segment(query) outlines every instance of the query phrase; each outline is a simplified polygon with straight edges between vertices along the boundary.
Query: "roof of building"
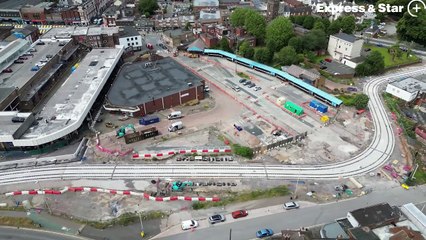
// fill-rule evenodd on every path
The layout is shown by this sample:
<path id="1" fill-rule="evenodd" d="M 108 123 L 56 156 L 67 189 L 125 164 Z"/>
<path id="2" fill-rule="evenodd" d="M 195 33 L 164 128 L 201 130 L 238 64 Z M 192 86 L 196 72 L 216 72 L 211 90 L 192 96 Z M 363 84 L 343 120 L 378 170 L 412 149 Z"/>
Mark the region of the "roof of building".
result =
<path id="1" fill-rule="evenodd" d="M 285 3 L 292 6 L 303 6 L 303 3 L 296 0 L 284 0 Z"/>
<path id="2" fill-rule="evenodd" d="M 359 209 L 349 212 L 353 217 L 360 225 L 361 226 L 369 226 L 377 224 L 379 224 L 388 220 L 391 219 L 395 218 L 398 214 L 388 203 L 382 203 L 374 205 L 368 207 Z"/>
<path id="3" fill-rule="evenodd" d="M 221 12 L 219 10 L 213 9 L 205 9 L 200 11 L 200 19 L 205 20 L 216 19 L 220 19 L 221 15 Z"/>
<path id="4" fill-rule="evenodd" d="M 300 6 L 294 7 L 286 5 L 284 5 L 283 8 L 283 13 L 297 14 L 298 13 L 312 12 L 312 8 L 308 6 Z"/>
<path id="5" fill-rule="evenodd" d="M 124 26 L 119 28 L 119 33 L 120 37 L 125 38 L 125 37 L 129 37 L 140 36 L 140 34 L 134 27 L 130 26 Z"/>
<path id="6" fill-rule="evenodd" d="M 140 62 L 124 65 L 120 70 L 107 96 L 110 104 L 118 106 L 134 107 L 149 101 L 174 94 L 187 89 L 189 81 L 195 86 L 201 85 L 200 78 L 171 58 L 164 58 L 152 63 L 153 67 L 145 67 L 146 62 Z"/>
<path id="7" fill-rule="evenodd" d="M 119 60 L 123 52 L 123 48 L 105 48 L 94 49 L 87 54 L 76 69 L 45 104 L 42 110 L 38 113 L 37 117 L 43 117 L 38 125 L 32 127 L 20 138 L 13 141 L 14 146 L 35 146 L 53 141 L 62 137 L 78 129 L 83 122 L 97 97 Z"/>
<path id="8" fill-rule="evenodd" d="M 206 48 L 206 44 L 204 43 L 202 39 L 199 38 L 195 40 L 195 41 L 188 45 L 188 46 L 187 50 L 190 51 L 197 51 L 201 52 Z"/>
<path id="9" fill-rule="evenodd" d="M 24 51 L 28 50 L 30 48 L 30 44 L 27 40 L 23 39 L 15 39 L 14 41 L 10 42 L 0 42 L 0 70 L 2 70 L 7 67 L 12 63 L 17 52 Z M 2 86 L 4 81 L 5 81 L 5 75 L 0 72 L 0 86 Z M 8 77 L 12 74 L 8 74 L 7 77 Z"/>
<path id="10" fill-rule="evenodd" d="M 182 29 L 174 29 L 172 30 L 167 30 L 163 32 L 163 34 L 172 38 L 179 37 L 183 35 L 190 34 L 192 35 L 192 32 L 190 31 L 186 31 Z"/>
<path id="11" fill-rule="evenodd" d="M 421 81 L 411 77 L 407 78 L 396 80 L 395 81 L 388 83 L 400 89 L 402 89 L 410 93 L 414 93 L 419 91 L 424 92 L 426 92 L 426 83 L 425 81 Z"/>
<path id="12" fill-rule="evenodd" d="M 219 0 L 194 0 L 193 2 L 193 6 L 196 7 L 218 7 L 219 5 Z"/>
<path id="13" fill-rule="evenodd" d="M 288 67 L 286 71 L 290 74 L 296 77 L 305 79 L 313 81 L 314 81 L 322 76 L 318 73 L 316 73 L 307 69 L 305 69 L 299 66 L 293 64 L 289 67 Z"/>
<path id="14" fill-rule="evenodd" d="M 0 1 L 0 9 L 4 9 L 11 10 L 9 9 L 18 10 L 23 6 L 27 5 L 31 5 L 33 6 L 43 2 L 43 0 L 8 0 L 4 1 Z"/>
<path id="15" fill-rule="evenodd" d="M 333 35 L 333 36 L 337 38 L 341 39 L 345 41 L 353 43 L 357 40 L 359 39 L 357 38 L 353 35 L 346 34 L 346 33 L 341 32 Z"/>
<path id="16" fill-rule="evenodd" d="M 340 224 L 336 222 L 331 222 L 333 223 L 325 224 L 321 229 L 321 235 L 323 238 L 332 239 L 338 239 L 339 236 L 345 238 L 343 239 L 348 239 L 349 237 L 345 231 Z"/>
<path id="17" fill-rule="evenodd" d="M 98 27 L 100 26 L 92 27 L 84 27 L 68 26 L 70 27 L 58 28 L 52 28 L 41 37 L 42 39 L 63 38 L 71 38 L 72 36 L 87 35 L 99 35 L 103 34 L 110 35 L 117 34 L 119 31 L 119 27 Z"/>
<path id="18" fill-rule="evenodd" d="M 0 103 L 2 103 L 6 98 L 12 94 L 15 89 L 14 87 L 0 87 Z M 0 110 L 2 110 L 1 108 Z"/>
<path id="19" fill-rule="evenodd" d="M 13 139 L 13 137 L 20 128 L 25 127 L 23 125 L 25 121 L 21 122 L 13 122 L 11 118 L 18 117 L 26 119 L 32 115 L 33 114 L 29 112 L 25 113 L 21 113 L 17 111 L 0 111 L 0 142 L 11 142 Z M 29 120 L 34 120 L 34 118 L 33 118 Z M 18 135 L 22 135 L 22 132 L 21 134 Z"/>
<path id="20" fill-rule="evenodd" d="M 370 228 L 366 227 L 356 227 L 358 228 L 353 228 L 348 230 L 350 236 L 351 235 L 353 238 L 351 239 L 358 240 L 380 240 L 380 239 Z"/>
<path id="21" fill-rule="evenodd" d="M 397 237 L 402 235 L 397 234 L 402 231 L 408 233 L 413 237 L 408 239 L 424 240 L 424 238 L 419 238 L 422 234 L 418 231 L 422 229 L 420 229 L 415 225 L 413 221 L 407 220 L 396 222 L 395 225 L 391 224 L 378 228 L 376 228 L 372 231 L 381 239 L 389 239 L 400 240 L 404 239 L 405 240 L 405 238 L 399 238 Z"/>

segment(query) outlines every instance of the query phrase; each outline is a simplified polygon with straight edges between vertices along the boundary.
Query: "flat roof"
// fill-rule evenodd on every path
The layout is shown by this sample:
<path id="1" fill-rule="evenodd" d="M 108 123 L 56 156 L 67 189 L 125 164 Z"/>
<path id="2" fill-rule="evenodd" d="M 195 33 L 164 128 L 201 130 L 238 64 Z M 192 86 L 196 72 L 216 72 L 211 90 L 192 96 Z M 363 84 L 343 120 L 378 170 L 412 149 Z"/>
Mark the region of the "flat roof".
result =
<path id="1" fill-rule="evenodd" d="M 396 80 L 390 83 L 392 85 L 396 87 L 404 90 L 410 93 L 413 93 L 418 91 L 422 91 L 426 92 L 426 82 L 410 77 L 408 78 L 407 78 Z"/>
<path id="2" fill-rule="evenodd" d="M 84 27 L 68 26 L 70 27 L 58 28 L 52 28 L 41 37 L 43 39 L 52 39 L 52 37 L 59 38 L 71 38 L 72 36 L 85 35 L 102 35 L 100 34 L 112 35 L 119 32 L 119 28 L 117 27 L 98 27 L 100 26 L 92 27 Z"/>
<path id="3" fill-rule="evenodd" d="M 361 226 L 369 226 L 373 224 L 382 223 L 397 216 L 397 215 L 394 209 L 387 203 L 382 203 L 359 209 L 350 212 L 350 213 L 356 220 L 360 225 Z"/>
<path id="4" fill-rule="evenodd" d="M 38 125 L 32 127 L 19 139 L 13 141 L 14 146 L 35 146 L 50 142 L 65 136 L 70 133 L 76 130 L 80 127 L 102 88 L 114 69 L 123 52 L 123 47 L 105 48 L 94 49 L 79 63 L 79 67 L 75 70 L 47 102 L 41 111 L 36 115 L 43 118 Z"/>
<path id="5" fill-rule="evenodd" d="M 14 10 L 19 10 L 20 8 L 21 7 L 25 5 L 36 5 L 44 1 L 40 0 L 7 0 L 5 1 L 0 1 L 0 10 L 9 10 L 13 9 Z"/>
<path id="6" fill-rule="evenodd" d="M 9 141 L 11 137 L 23 124 L 23 122 L 12 122 L 12 117 L 18 117 L 27 118 L 33 113 L 20 113 L 16 111 L 1 111 L 0 114 L 0 140 L 5 141 Z"/>
<path id="7" fill-rule="evenodd" d="M 145 68 L 146 62 L 138 62 L 125 65 L 121 68 L 107 96 L 109 101 L 112 105 L 132 107 L 137 106 L 149 101 L 174 94 L 189 88 L 188 82 L 191 82 L 195 86 L 201 85 L 201 79 L 190 71 L 171 58 L 167 57 L 159 60 L 156 63 L 152 62 L 154 66 Z"/>
<path id="8" fill-rule="evenodd" d="M 14 71 L 11 73 L 0 73 L 0 87 L 17 87 L 20 89 L 39 71 L 31 71 L 31 68 L 35 66 L 35 64 L 40 62 L 40 60 L 45 59 L 47 55 L 56 56 L 63 47 L 64 46 L 59 46 L 59 43 L 55 41 L 54 42 L 50 41 L 43 41 L 46 45 L 38 45 L 34 44 L 32 45 L 38 52 L 33 52 L 34 56 L 28 56 L 24 63 L 20 64 L 12 64 L 10 68 Z M 46 60 L 51 61 L 51 58 Z M 45 66 L 40 67 L 44 68 Z"/>
<path id="9" fill-rule="evenodd" d="M 17 52 L 21 51 L 25 51 L 29 49 L 30 48 L 30 44 L 27 40 L 21 39 L 17 39 L 11 42 L 0 42 L 0 70 L 2 70 L 9 65 L 13 57 Z"/>

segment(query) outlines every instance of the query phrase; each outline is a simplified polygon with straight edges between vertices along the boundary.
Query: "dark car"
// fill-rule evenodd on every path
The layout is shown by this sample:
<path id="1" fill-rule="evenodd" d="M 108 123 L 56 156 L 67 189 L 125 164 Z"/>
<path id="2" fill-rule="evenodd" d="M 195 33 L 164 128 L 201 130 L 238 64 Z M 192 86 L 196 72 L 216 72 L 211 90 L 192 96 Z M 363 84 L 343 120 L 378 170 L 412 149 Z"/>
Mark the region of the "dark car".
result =
<path id="1" fill-rule="evenodd" d="M 45 45 L 45 43 L 41 41 L 40 41 L 35 44 L 37 45 Z"/>
<path id="2" fill-rule="evenodd" d="M 242 84 L 245 86 L 249 85 L 253 82 L 247 80 L 247 81 Z"/>
<path id="3" fill-rule="evenodd" d="M 25 118 L 21 117 L 13 117 L 12 120 L 13 123 L 20 123 L 25 121 Z"/>
<path id="4" fill-rule="evenodd" d="M 244 129 L 242 127 L 235 124 L 233 125 L 235 129 L 236 128 L 238 131 L 242 131 Z"/>
<path id="5" fill-rule="evenodd" d="M 24 53 L 23 56 L 32 56 L 30 57 L 35 56 L 31 53 Z"/>
<path id="6" fill-rule="evenodd" d="M 256 84 L 254 83 L 252 83 L 247 86 L 250 88 L 252 88 L 256 86 Z"/>
<path id="7" fill-rule="evenodd" d="M 327 66 L 320 66 L 321 71 L 322 70 L 327 69 Z"/>
<path id="8" fill-rule="evenodd" d="M 5 68 L 7 69 L 2 70 L 2 73 L 10 73 L 14 71 L 10 68 Z"/>
<path id="9" fill-rule="evenodd" d="M 28 60 L 28 58 L 23 56 L 19 57 L 19 60 Z"/>
<path id="10" fill-rule="evenodd" d="M 25 62 L 22 60 L 15 60 L 14 63 L 17 64 L 22 64 Z"/>
<path id="11" fill-rule="evenodd" d="M 377 47 L 384 47 L 384 45 L 380 43 L 376 44 Z"/>
<path id="12" fill-rule="evenodd" d="M 245 217 L 248 215 L 248 211 L 246 210 L 240 210 L 232 212 L 232 217 L 235 219 Z"/>
<path id="13" fill-rule="evenodd" d="M 323 59 L 327 62 L 332 62 L 332 59 L 331 58 L 330 58 Z"/>
<path id="14" fill-rule="evenodd" d="M 274 233 L 272 229 L 262 229 L 256 232 L 256 237 L 258 238 L 262 238 L 272 236 Z"/>
<path id="15" fill-rule="evenodd" d="M 218 214 L 215 215 L 211 216 L 210 215 L 209 219 L 208 219 L 211 224 L 219 223 L 220 222 L 224 222 L 226 220 L 224 215 Z"/>
<path id="16" fill-rule="evenodd" d="M 240 79 L 239 82 L 240 83 L 244 84 L 247 80 L 245 79 Z"/>

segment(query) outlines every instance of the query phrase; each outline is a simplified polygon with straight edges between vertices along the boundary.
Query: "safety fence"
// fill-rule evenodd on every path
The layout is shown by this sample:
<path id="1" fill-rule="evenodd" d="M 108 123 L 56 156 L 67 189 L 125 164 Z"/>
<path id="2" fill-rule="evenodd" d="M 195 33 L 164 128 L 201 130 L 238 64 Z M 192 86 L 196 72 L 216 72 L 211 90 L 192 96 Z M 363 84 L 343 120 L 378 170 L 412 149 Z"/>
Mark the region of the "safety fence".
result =
<path id="1" fill-rule="evenodd" d="M 141 152 L 133 154 L 133 159 L 145 159 L 160 158 L 164 158 L 175 155 L 180 154 L 212 154 L 229 153 L 232 151 L 230 147 L 226 147 L 222 148 L 215 148 L 195 149 L 188 149 L 174 150 L 170 150 L 162 152 L 154 153 L 145 153 L 141 151 Z"/>
<path id="2" fill-rule="evenodd" d="M 307 132 L 305 132 L 294 136 L 280 141 L 274 142 L 276 143 L 269 144 L 265 146 L 261 146 L 259 147 L 253 148 L 253 152 L 256 154 L 260 153 L 264 151 L 269 151 L 278 148 L 286 146 L 299 142 L 307 136 Z"/>

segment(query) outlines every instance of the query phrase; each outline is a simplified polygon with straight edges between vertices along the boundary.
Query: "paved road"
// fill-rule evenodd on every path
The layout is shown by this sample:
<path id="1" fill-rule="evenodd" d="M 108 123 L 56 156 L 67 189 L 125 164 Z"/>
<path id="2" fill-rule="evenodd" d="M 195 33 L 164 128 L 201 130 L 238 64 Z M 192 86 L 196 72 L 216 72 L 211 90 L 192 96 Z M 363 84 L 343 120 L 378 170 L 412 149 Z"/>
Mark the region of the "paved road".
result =
<path id="1" fill-rule="evenodd" d="M 242 219 L 232 223 L 223 223 L 199 229 L 165 237 L 157 237 L 154 239 L 169 240 L 194 240 L 201 239 L 205 240 L 228 239 L 229 233 L 229 229 L 232 229 L 232 240 L 247 240 L 255 237 L 255 231 L 261 228 L 272 228 L 274 232 L 278 232 L 284 229 L 296 229 L 302 227 L 306 227 L 331 222 L 339 218 L 345 217 L 348 211 L 383 202 L 387 202 L 392 205 L 400 205 L 411 202 L 417 203 L 426 199 L 426 185 L 415 189 L 405 190 L 399 187 L 391 189 L 374 192 L 368 195 L 350 200 L 302 208 L 302 205 L 300 209 L 288 211 L 283 210 L 278 213 L 262 217 L 244 220 Z"/>
<path id="2" fill-rule="evenodd" d="M 0 239 L 17 240 L 78 240 L 89 239 L 87 238 L 83 238 L 81 237 L 64 235 L 51 232 L 39 231 L 23 229 L 19 229 L 6 227 L 0 227 Z"/>
<path id="3" fill-rule="evenodd" d="M 189 177 L 194 178 L 256 178 L 279 179 L 335 179 L 363 175 L 380 167 L 388 160 L 393 151 L 395 144 L 395 138 L 387 112 L 384 107 L 381 99 L 379 90 L 381 85 L 391 79 L 426 73 L 426 68 L 419 68 L 408 68 L 401 72 L 391 74 L 371 79 L 365 84 L 364 91 L 370 98 L 369 106 L 374 124 L 374 136 L 368 148 L 351 159 L 335 164 L 311 165 L 263 165 L 259 164 L 247 165 L 223 165 L 207 166 L 203 164 L 180 164 L 160 165 L 154 164 L 132 165 L 91 165 L 69 166 L 52 166 L 21 170 L 1 171 L 0 176 L 0 185 L 27 182 L 32 182 L 39 180 L 84 179 L 147 179 Z"/>
<path id="4" fill-rule="evenodd" d="M 383 44 L 381 45 L 386 46 L 388 47 L 397 44 L 397 42 L 395 41 L 385 39 L 381 39 L 369 38 L 368 41 L 369 43 L 376 44 Z M 418 55 L 425 56 L 426 56 L 426 51 L 424 51 L 417 49 L 412 49 L 412 52 Z M 362 38 L 361 34 L 356 36 Z"/>

